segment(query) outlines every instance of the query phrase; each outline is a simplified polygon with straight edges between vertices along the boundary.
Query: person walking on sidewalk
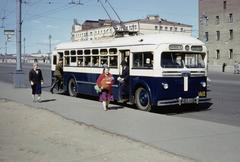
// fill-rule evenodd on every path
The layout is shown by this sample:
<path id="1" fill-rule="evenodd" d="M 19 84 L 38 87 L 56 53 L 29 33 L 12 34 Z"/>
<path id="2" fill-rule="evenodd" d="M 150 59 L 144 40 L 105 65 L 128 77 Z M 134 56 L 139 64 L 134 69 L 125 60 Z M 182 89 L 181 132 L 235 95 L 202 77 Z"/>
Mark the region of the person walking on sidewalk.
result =
<path id="1" fill-rule="evenodd" d="M 100 74 L 97 80 L 97 85 L 101 90 L 101 92 L 99 94 L 99 101 L 101 101 L 103 106 L 103 108 L 106 112 L 107 111 L 110 101 L 113 101 L 112 88 L 112 84 L 114 83 L 114 79 L 112 75 L 109 71 L 109 68 L 108 67 L 104 67 L 103 70 L 102 74 Z"/>
<path id="2" fill-rule="evenodd" d="M 55 69 L 54 74 L 55 79 L 54 82 L 51 87 L 50 92 L 53 93 L 53 90 L 57 84 L 58 92 L 61 86 L 62 86 L 63 78 L 63 60 L 61 60 L 63 59 L 59 60 L 58 64 L 57 64 Z"/>
<path id="3" fill-rule="evenodd" d="M 35 95 L 38 95 L 37 100 L 37 102 L 41 102 L 41 97 L 42 89 L 43 79 L 42 73 L 38 66 L 38 63 L 36 62 L 33 63 L 33 68 L 30 70 L 29 75 L 29 81 L 31 85 L 32 91 L 32 96 L 33 102 L 36 102 Z"/>

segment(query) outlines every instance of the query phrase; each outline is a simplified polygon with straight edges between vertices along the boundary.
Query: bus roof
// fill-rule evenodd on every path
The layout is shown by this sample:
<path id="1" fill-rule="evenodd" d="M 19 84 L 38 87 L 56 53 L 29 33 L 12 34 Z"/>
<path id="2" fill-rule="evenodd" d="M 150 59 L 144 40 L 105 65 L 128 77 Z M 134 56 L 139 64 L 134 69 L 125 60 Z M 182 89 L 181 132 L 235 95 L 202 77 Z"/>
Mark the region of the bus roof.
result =
<path id="1" fill-rule="evenodd" d="M 158 34 L 150 35 L 128 36 L 117 38 L 109 37 L 104 39 L 88 41 L 71 42 L 61 43 L 56 46 L 57 51 L 58 50 L 68 49 L 89 48 L 96 48 L 121 47 L 128 46 L 145 45 L 149 45 L 170 44 L 179 44 L 200 45 L 204 45 L 204 43 L 199 40 L 198 39 L 191 36 L 181 34 L 167 33 L 160 33 Z"/>

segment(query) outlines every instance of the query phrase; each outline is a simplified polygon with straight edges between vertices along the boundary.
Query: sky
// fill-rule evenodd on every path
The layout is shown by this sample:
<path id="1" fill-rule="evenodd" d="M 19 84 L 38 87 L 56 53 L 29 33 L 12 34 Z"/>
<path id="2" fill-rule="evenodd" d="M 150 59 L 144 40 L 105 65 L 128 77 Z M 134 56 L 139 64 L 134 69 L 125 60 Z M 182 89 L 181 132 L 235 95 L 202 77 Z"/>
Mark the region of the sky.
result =
<path id="1" fill-rule="evenodd" d="M 73 19 L 77 19 L 79 23 L 83 23 L 86 20 L 108 19 L 108 17 L 98 0 L 79 0 L 83 5 L 71 4 L 71 2 L 80 2 L 77 0 L 22 0 L 22 41 L 25 37 L 25 53 L 37 53 L 40 49 L 43 54 L 49 52 L 49 34 L 52 38 L 52 51 L 55 45 L 62 42 L 71 41 L 71 31 L 73 23 Z M 115 9 L 122 21 L 126 21 L 145 18 L 148 15 L 159 15 L 161 18 L 186 24 L 193 25 L 193 36 L 197 37 L 198 33 L 198 0 L 108 0 Z M 5 43 L 6 37 L 4 34 L 4 30 L 16 30 L 16 0 L 0 0 L 0 54 L 5 52 Z M 16 40 L 14 35 L 10 41 L 8 41 L 7 50 L 11 54 L 16 52 Z M 105 4 L 108 11 L 109 11 L 112 18 L 117 20 L 117 18 L 107 5 L 104 0 L 100 0 Z M 22 43 L 22 52 L 24 55 L 23 44 L 23 40 Z"/>

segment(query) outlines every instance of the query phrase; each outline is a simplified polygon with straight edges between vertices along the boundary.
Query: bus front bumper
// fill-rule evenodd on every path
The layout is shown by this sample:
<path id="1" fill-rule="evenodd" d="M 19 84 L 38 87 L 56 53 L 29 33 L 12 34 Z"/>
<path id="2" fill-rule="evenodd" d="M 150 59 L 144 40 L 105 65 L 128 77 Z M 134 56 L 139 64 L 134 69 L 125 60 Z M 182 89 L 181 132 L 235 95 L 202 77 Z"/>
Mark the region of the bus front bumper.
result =
<path id="1" fill-rule="evenodd" d="M 198 97 L 192 98 L 184 98 L 180 97 L 176 99 L 166 100 L 161 100 L 157 102 L 157 106 L 164 106 L 173 105 L 177 105 L 181 106 L 183 104 L 194 104 L 205 103 L 211 100 L 210 98 L 202 98 L 201 96 L 201 98 L 197 96 Z"/>

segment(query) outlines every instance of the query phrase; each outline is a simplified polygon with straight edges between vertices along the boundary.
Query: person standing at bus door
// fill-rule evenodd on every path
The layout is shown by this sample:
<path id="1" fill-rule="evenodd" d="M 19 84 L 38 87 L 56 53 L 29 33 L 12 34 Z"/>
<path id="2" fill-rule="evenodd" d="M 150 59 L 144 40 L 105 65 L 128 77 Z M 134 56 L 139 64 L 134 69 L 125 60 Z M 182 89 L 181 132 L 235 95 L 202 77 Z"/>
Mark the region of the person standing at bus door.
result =
<path id="1" fill-rule="evenodd" d="M 29 81 L 31 85 L 32 90 L 32 94 L 33 102 L 36 102 L 35 97 L 35 95 L 38 95 L 37 100 L 37 102 L 41 102 L 41 91 L 42 87 L 41 86 L 43 83 L 43 78 L 42 73 L 38 66 L 38 63 L 34 62 L 36 63 L 33 63 L 33 68 L 30 70 L 29 75 Z"/>
<path id="2" fill-rule="evenodd" d="M 118 76 L 118 80 L 120 83 L 120 98 L 119 102 L 123 103 L 124 102 L 128 101 L 129 97 L 129 68 L 127 63 L 124 59 L 121 63 L 122 69 L 122 74 L 119 78 Z"/>
<path id="3" fill-rule="evenodd" d="M 97 82 L 97 86 L 101 89 L 101 91 L 99 95 L 99 101 L 101 101 L 103 106 L 103 108 L 106 112 L 107 111 L 110 101 L 113 101 L 112 88 L 112 84 L 114 83 L 114 79 L 112 75 L 109 71 L 110 69 L 108 67 L 104 67 L 103 70 L 102 74 L 100 74 L 96 82 Z"/>
<path id="4" fill-rule="evenodd" d="M 62 87 L 63 77 L 63 60 L 61 59 L 56 66 L 54 73 L 55 80 L 51 87 L 50 91 L 53 95 L 53 90 L 57 84 L 58 92 L 60 88 L 61 85 Z"/>

